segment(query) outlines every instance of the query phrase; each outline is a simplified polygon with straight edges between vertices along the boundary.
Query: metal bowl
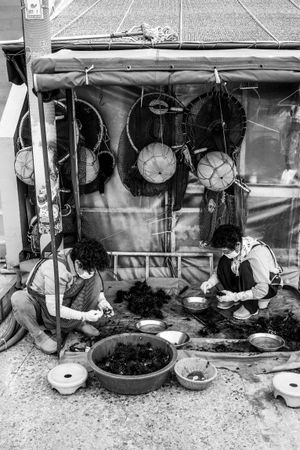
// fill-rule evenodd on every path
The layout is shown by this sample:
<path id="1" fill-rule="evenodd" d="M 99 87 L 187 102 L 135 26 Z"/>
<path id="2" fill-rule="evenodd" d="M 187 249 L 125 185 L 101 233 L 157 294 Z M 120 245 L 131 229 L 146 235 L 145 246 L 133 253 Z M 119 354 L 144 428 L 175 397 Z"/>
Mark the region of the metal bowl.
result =
<path id="1" fill-rule="evenodd" d="M 255 334 L 251 334 L 248 338 L 249 343 L 261 351 L 268 352 L 273 352 L 278 350 L 283 347 L 285 343 L 284 339 L 277 335 L 268 333 L 253 333 Z"/>
<path id="2" fill-rule="evenodd" d="M 182 304 L 183 306 L 188 312 L 195 313 L 203 311 L 207 309 L 209 305 L 209 301 L 207 298 L 203 297 L 187 297 L 182 300 Z"/>
<path id="3" fill-rule="evenodd" d="M 219 301 L 216 306 L 217 306 L 218 309 L 230 309 L 235 303 L 232 301 L 225 301 L 227 302 L 223 301 L 224 302 Z"/>
<path id="4" fill-rule="evenodd" d="M 168 331 L 163 331 L 157 334 L 157 336 L 162 338 L 172 344 L 177 348 L 181 348 L 182 347 L 190 341 L 190 338 L 188 334 L 184 332 L 172 330 L 166 330 Z"/>
<path id="5" fill-rule="evenodd" d="M 156 319 L 140 319 L 135 325 L 137 330 L 143 333 L 154 334 L 156 334 L 167 329 L 167 325 L 164 321 Z"/>

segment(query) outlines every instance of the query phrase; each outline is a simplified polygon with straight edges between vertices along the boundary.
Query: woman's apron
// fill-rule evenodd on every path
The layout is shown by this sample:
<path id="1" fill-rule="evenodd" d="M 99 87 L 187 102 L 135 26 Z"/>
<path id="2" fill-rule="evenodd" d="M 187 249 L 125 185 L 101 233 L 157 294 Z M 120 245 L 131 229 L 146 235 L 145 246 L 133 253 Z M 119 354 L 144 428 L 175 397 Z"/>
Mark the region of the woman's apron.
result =
<path id="1" fill-rule="evenodd" d="M 98 274 L 95 274 L 92 278 L 85 280 L 78 277 L 74 278 L 74 281 L 71 287 L 65 291 L 62 305 L 78 311 L 89 311 L 94 302 L 93 293 Z M 40 294 L 32 289 L 32 284 L 37 271 L 46 260 L 42 259 L 35 266 L 27 283 L 27 291 L 37 302 L 41 310 L 41 316 L 46 329 L 52 329 L 56 328 L 56 317 L 49 314 L 46 304 L 45 294 Z M 77 327 L 81 322 L 81 320 L 69 319 L 60 318 L 62 332 L 63 331 L 68 332 Z M 58 261 L 64 264 L 68 270 L 67 261 L 58 257 Z"/>

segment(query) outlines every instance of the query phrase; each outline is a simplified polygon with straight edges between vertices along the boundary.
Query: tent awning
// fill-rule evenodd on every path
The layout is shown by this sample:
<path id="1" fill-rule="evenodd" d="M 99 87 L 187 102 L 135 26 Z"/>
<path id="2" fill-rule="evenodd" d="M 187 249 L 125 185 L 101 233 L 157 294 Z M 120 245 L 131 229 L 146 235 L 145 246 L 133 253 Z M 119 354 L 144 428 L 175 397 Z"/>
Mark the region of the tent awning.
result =
<path id="1" fill-rule="evenodd" d="M 36 58 L 32 63 L 32 70 L 34 78 L 34 86 L 37 91 L 49 91 L 62 88 L 72 88 L 85 85 L 99 86 L 104 85 L 168 85 L 194 83 L 215 82 L 215 68 L 223 81 L 250 82 L 300 82 L 300 50 L 260 49 L 196 50 L 151 49 L 87 51 L 61 50 L 55 53 Z"/>

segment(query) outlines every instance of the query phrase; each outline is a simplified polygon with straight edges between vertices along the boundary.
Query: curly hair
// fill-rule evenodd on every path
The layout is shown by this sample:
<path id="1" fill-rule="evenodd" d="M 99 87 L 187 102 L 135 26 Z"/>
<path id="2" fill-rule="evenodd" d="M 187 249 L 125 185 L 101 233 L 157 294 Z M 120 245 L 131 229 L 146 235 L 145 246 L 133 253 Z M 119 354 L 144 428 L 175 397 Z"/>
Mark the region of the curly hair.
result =
<path id="1" fill-rule="evenodd" d="M 70 255 L 73 262 L 76 260 L 80 261 L 84 270 L 90 271 L 94 270 L 103 271 L 109 267 L 109 256 L 107 252 L 101 243 L 94 239 L 84 238 L 79 242 L 74 245 L 71 251 Z"/>
<path id="2" fill-rule="evenodd" d="M 235 249 L 236 244 L 242 241 L 242 233 L 241 229 L 237 226 L 229 224 L 225 224 L 218 227 L 215 231 L 212 237 L 211 242 L 212 247 L 217 248 L 227 248 L 233 250 Z"/>

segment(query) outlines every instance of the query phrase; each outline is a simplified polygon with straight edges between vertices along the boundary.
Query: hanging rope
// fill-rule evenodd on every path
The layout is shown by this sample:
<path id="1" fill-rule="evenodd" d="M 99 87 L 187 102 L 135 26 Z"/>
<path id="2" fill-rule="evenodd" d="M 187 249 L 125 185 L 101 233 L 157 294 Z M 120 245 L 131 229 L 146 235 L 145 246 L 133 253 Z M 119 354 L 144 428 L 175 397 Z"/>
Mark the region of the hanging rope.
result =
<path id="1" fill-rule="evenodd" d="M 163 27 L 157 26 L 159 27 L 152 27 L 148 24 L 146 23 L 141 24 L 141 29 L 143 33 L 143 38 L 147 40 L 150 40 L 152 44 L 159 42 L 168 41 L 177 41 L 178 39 L 178 33 L 173 30 L 168 26 Z"/>
<path id="2" fill-rule="evenodd" d="M 92 70 L 94 69 L 94 65 L 91 65 L 88 69 L 86 66 L 85 71 L 85 84 L 88 85 L 89 85 L 88 73 Z"/>
<path id="3" fill-rule="evenodd" d="M 224 115 L 223 114 L 221 99 L 221 91 L 222 87 L 221 83 L 221 79 L 218 72 L 217 68 L 214 68 L 214 73 L 218 90 L 218 99 L 220 115 L 222 131 L 223 140 L 224 144 L 224 149 L 226 154 L 228 153 L 227 149 L 227 145 L 225 131 Z"/>

